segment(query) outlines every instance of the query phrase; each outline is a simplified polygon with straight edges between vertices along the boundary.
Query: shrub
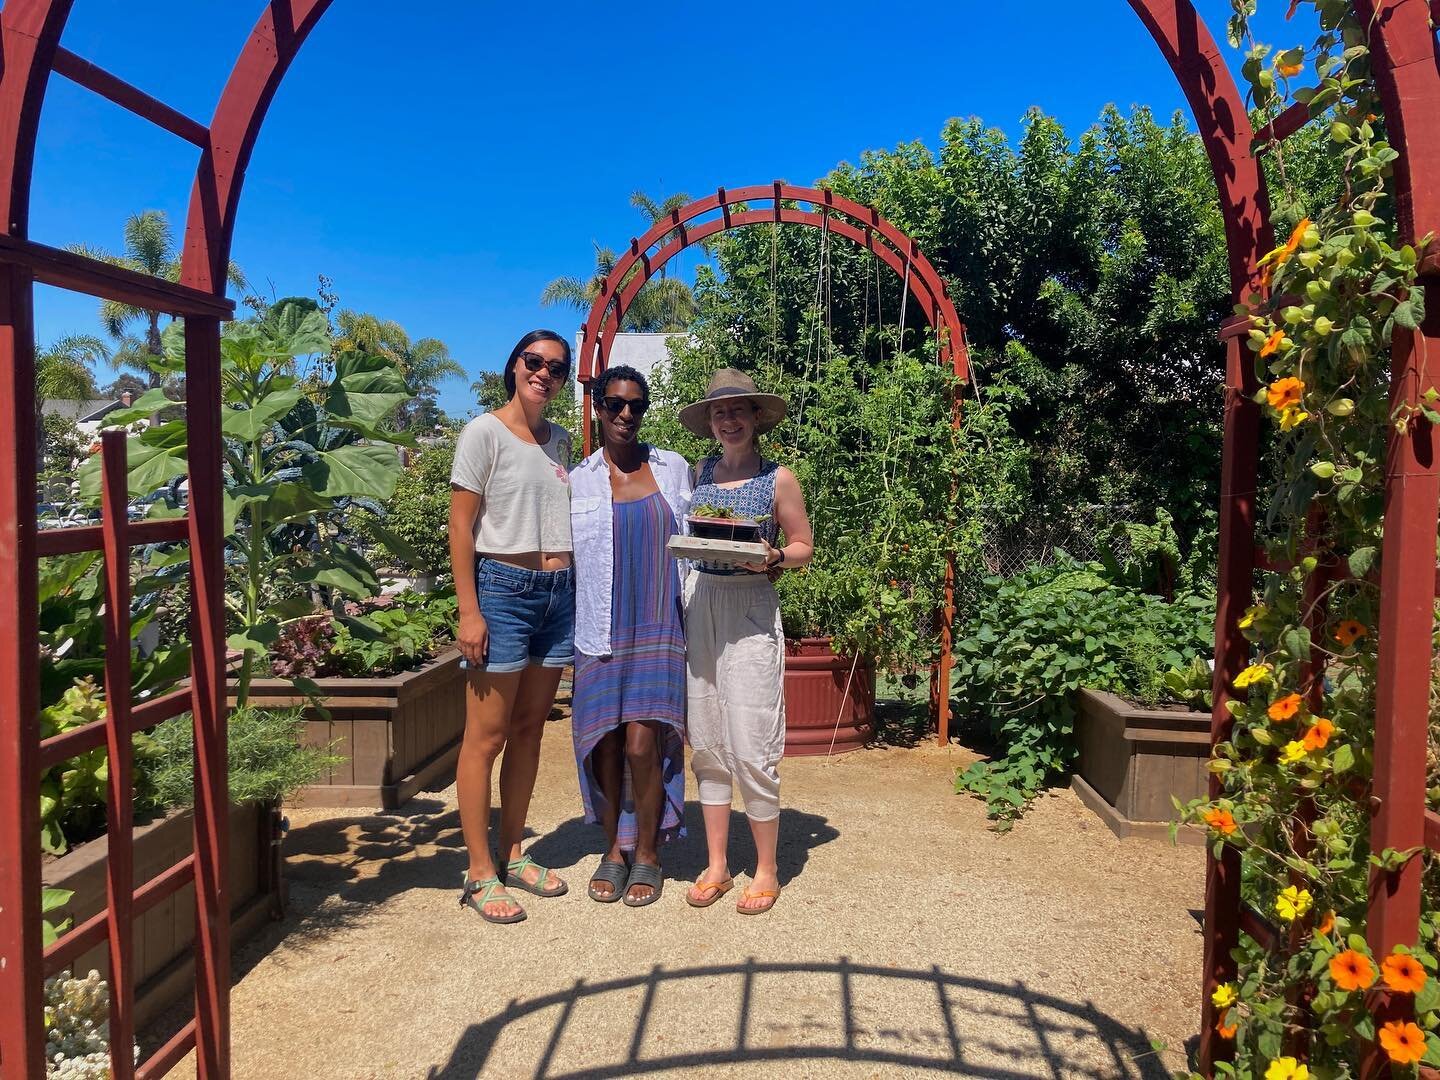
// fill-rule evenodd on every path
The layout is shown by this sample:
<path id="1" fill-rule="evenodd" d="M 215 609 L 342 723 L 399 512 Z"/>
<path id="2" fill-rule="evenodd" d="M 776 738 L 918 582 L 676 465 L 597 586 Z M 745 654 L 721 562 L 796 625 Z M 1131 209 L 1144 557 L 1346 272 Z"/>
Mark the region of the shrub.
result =
<path id="1" fill-rule="evenodd" d="M 1052 566 L 1031 569 L 1008 580 L 989 578 L 976 614 L 956 640 L 953 683 L 959 721 L 986 728 L 998 747 L 995 759 L 976 764 L 956 778 L 957 788 L 985 799 L 989 813 L 1004 825 L 1018 816 L 1048 783 L 1068 772 L 1073 761 L 1074 691 L 1082 687 L 1109 690 L 1153 706 L 1166 696 L 1166 673 L 1210 652 L 1214 620 L 1214 598 L 1191 593 L 1181 594 L 1173 604 L 1134 588 L 1111 582 L 1100 564 L 1083 564 L 1064 556 Z"/>
<path id="2" fill-rule="evenodd" d="M 450 501 L 450 476 L 455 450 L 453 441 L 425 448 L 412 457 L 397 481 L 394 494 L 386 503 L 387 512 L 383 520 L 368 511 L 357 511 L 353 520 L 353 527 L 373 545 L 383 546 L 386 539 L 376 530 L 379 525 L 408 546 L 418 564 L 413 569 L 429 573 L 446 574 L 449 570 L 448 520 Z"/>
<path id="3" fill-rule="evenodd" d="M 421 666 L 452 640 L 457 608 L 454 592 L 423 594 L 408 591 L 398 595 L 345 604 L 341 616 L 321 613 L 288 623 L 269 653 L 269 666 L 273 675 L 300 680 L 345 675 L 386 677 Z"/>

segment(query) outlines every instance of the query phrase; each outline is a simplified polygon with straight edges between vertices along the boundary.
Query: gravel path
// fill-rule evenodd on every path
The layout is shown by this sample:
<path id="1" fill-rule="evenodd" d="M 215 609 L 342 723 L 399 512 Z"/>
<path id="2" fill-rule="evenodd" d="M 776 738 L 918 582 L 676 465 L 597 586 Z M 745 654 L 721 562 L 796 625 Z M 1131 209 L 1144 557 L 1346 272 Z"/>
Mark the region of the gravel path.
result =
<path id="1" fill-rule="evenodd" d="M 583 886 L 601 847 L 600 831 L 581 822 L 567 724 L 549 726 L 531 819 L 534 857 L 569 878 L 571 894 L 551 900 L 522 896 L 530 918 L 514 926 L 490 926 L 456 904 L 464 859 L 452 788 L 417 798 L 399 812 L 296 810 L 287 842 L 290 914 L 240 951 L 232 1001 L 236 1078 L 681 1077 L 701 1067 L 707 1080 L 732 1077 L 1163 1077 L 1180 1065 L 1198 1013 L 1203 850 L 1141 840 L 1118 841 L 1067 791 L 1047 797 L 1007 836 L 988 831 L 980 803 L 950 793 L 953 771 L 974 758 L 962 748 L 868 749 L 830 760 L 786 760 L 780 856 L 784 895 L 767 917 L 739 917 L 729 902 L 694 911 L 684 903 L 684 884 L 704 866 L 697 805 L 690 803 L 689 838 L 671 847 L 662 900 L 643 910 L 591 902 Z M 732 834 L 733 872 L 749 868 L 754 852 L 737 811 Z"/>

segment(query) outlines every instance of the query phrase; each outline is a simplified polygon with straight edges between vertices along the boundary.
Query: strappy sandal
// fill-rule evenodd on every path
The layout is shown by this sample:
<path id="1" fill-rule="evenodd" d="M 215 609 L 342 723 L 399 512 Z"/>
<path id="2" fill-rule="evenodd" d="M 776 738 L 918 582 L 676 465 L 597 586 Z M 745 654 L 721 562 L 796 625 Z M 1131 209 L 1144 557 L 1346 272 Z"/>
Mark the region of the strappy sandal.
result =
<path id="1" fill-rule="evenodd" d="M 627 883 L 628 866 L 625 862 L 607 859 L 603 859 L 592 877 L 586 891 L 591 899 L 603 903 L 612 903 L 620 900 Z M 612 888 L 608 894 L 597 892 L 594 885 L 598 882 L 610 884 Z"/>
<path id="2" fill-rule="evenodd" d="M 712 890 L 708 896 L 700 900 L 695 900 L 688 889 L 686 893 L 686 900 L 689 905 L 695 908 L 705 908 L 711 906 L 733 888 L 734 881 L 733 876 L 717 882 L 709 882 L 702 880 L 695 882 L 693 888 L 703 891 Z"/>
<path id="3" fill-rule="evenodd" d="M 757 890 L 753 891 L 748 887 L 742 892 L 742 896 L 736 907 L 737 912 L 744 915 L 758 915 L 767 913 L 772 910 L 779 896 L 779 891 Z M 771 901 L 763 907 L 757 908 L 747 908 L 740 905 L 746 900 L 767 898 Z"/>
<path id="4" fill-rule="evenodd" d="M 663 874 L 660 866 L 636 862 L 630 868 L 629 877 L 626 882 L 623 901 L 625 905 L 634 908 L 646 906 L 659 899 L 663 885 Z M 639 899 L 633 899 L 630 894 L 630 889 L 637 885 L 649 886 L 651 890 L 649 895 Z"/>
<path id="5" fill-rule="evenodd" d="M 498 876 L 480 880 L 469 880 L 467 872 L 464 876 L 464 885 L 459 901 L 461 907 L 470 907 L 488 923 L 507 924 L 523 921 L 527 916 L 526 911 L 512 898 L 507 895 L 496 898 L 495 891 L 505 888 L 504 884 Z M 507 901 L 515 906 L 517 910 L 507 915 L 492 915 L 485 910 L 485 905 L 496 900 Z M 478 901 L 475 896 L 477 892 L 481 894 Z"/>
<path id="6" fill-rule="evenodd" d="M 568 884 L 557 877 L 558 884 L 554 888 L 546 889 L 543 884 L 552 872 L 533 861 L 528 854 L 519 859 L 508 862 L 506 868 L 506 884 L 510 887 L 517 888 L 543 898 L 556 897 L 568 893 Z M 534 883 L 527 882 L 523 876 L 524 871 L 532 866 L 540 872 Z"/>

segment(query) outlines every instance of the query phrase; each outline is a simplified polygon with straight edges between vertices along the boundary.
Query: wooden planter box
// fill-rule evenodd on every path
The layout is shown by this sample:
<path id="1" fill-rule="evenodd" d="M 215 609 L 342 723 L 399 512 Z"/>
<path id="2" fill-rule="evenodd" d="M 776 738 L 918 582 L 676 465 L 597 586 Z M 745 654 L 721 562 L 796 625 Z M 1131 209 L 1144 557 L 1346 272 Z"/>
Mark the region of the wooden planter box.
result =
<path id="1" fill-rule="evenodd" d="M 869 738 L 874 726 L 875 673 L 872 667 L 851 657 L 835 654 L 829 638 L 804 638 L 785 642 L 784 692 L 786 715 L 785 756 L 807 756 L 846 752 L 861 748 Z"/>
<path id="2" fill-rule="evenodd" d="M 140 1028 L 193 991 L 195 905 L 193 884 L 188 884 L 133 920 L 136 1025 Z M 229 876 L 227 885 L 231 898 L 232 946 L 242 942 L 283 913 L 284 901 L 280 851 L 281 825 L 278 810 L 273 804 L 231 805 L 229 821 Z M 100 837 L 42 866 L 42 881 L 47 885 L 74 892 L 58 917 L 71 917 L 73 928 L 105 908 L 107 892 L 108 837 Z M 189 855 L 193 849 L 193 813 L 187 809 L 176 811 L 134 829 L 134 880 L 137 888 Z M 104 943 L 75 959 L 71 969 L 82 976 L 93 968 L 109 981 L 108 948 Z"/>
<path id="3" fill-rule="evenodd" d="M 302 789 L 293 800 L 297 806 L 358 806 L 396 808 L 455 765 L 465 725 L 465 675 L 458 650 L 451 649 L 416 671 L 385 678 L 326 678 L 315 680 L 325 693 L 321 703 L 329 714 L 328 720 L 313 708 L 307 712 L 303 741 L 308 745 L 324 748 L 343 759 L 315 784 Z M 286 679 L 257 679 L 251 685 L 250 702 L 257 707 L 274 708 L 309 705 Z"/>
<path id="4" fill-rule="evenodd" d="M 1184 710 L 1147 709 L 1134 706 L 1112 693 L 1081 689 L 1076 696 L 1076 733 L 1079 755 L 1072 788 L 1117 836 L 1168 837 L 1168 824 L 1176 817 L 1171 795 L 1184 802 L 1202 796 L 1207 792 L 1211 714 Z M 1182 829 L 1179 838 L 1204 843 L 1204 834 Z"/>

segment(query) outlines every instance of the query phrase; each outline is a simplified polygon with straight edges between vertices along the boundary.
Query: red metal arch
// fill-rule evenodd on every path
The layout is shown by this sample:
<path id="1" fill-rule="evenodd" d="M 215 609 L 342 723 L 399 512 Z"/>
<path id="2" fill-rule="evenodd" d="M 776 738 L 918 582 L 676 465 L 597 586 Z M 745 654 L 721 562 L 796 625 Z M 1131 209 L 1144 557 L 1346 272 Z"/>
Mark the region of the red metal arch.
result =
<path id="1" fill-rule="evenodd" d="M 199 769 L 194 877 L 200 926 L 196 1021 L 141 1068 L 142 1075 L 162 1075 L 194 1042 L 201 1077 L 228 1076 L 228 973 L 223 836 L 225 787 L 219 576 L 218 332 L 231 307 L 222 294 L 244 170 L 271 98 L 291 61 L 331 0 L 270 0 L 238 59 L 208 128 L 62 50 L 58 43 L 74 0 L 7 0 L 0 14 L 0 199 L 6 214 L 0 234 L 0 1002 L 0 1067 L 7 1078 L 44 1075 L 40 977 L 55 951 L 40 955 L 38 783 L 40 760 L 36 678 L 36 558 L 62 540 L 74 550 L 99 546 L 99 533 L 39 542 L 36 536 L 33 441 L 26 437 L 34 414 L 32 285 L 38 281 L 186 316 L 190 384 L 192 568 L 197 611 L 193 701 Z M 183 286 L 115 270 L 27 240 L 34 139 L 50 74 L 62 74 L 196 145 L 201 150 L 186 231 Z M 1405 848 L 1440 830 L 1440 818 L 1424 817 L 1423 762 L 1436 519 L 1440 485 L 1433 430 L 1424 423 L 1392 440 L 1388 474 L 1377 715 L 1375 847 Z M 1254 154 L 1245 103 L 1191 0 L 1129 0 L 1163 53 L 1186 96 L 1212 164 L 1225 221 L 1233 294 L 1244 297 L 1260 256 L 1273 246 L 1265 188 Z M 1435 0 L 1359 0 L 1371 20 L 1376 74 L 1397 149 L 1397 198 L 1404 235 L 1412 241 L 1440 227 L 1440 67 L 1429 22 Z M 1224 700 L 1246 654 L 1236 621 L 1249 599 L 1254 568 L 1253 519 L 1258 416 L 1239 323 L 1228 324 L 1214 734 L 1222 738 L 1229 728 Z M 1209 1062 L 1225 1049 L 1215 1044 L 1209 990 L 1232 970 L 1228 956 L 1238 934 L 1238 863 L 1227 857 L 1208 866 L 1203 1061 Z M 1375 944 L 1412 940 L 1419 901 L 1418 861 L 1376 877 L 1370 927 Z M 1394 355 L 1396 395 L 1415 403 L 1433 382 L 1414 358 L 1440 345 L 1440 305 L 1433 305 L 1420 334 L 1400 334 Z M 123 961 L 130 931 L 118 896 L 98 932 Z M 120 1014 L 129 1010 L 129 988 L 122 977 L 115 989 Z M 1433 256 L 1424 263 L 1426 283 L 1439 284 L 1440 265 Z M 131 1075 L 128 1053 L 115 1054 L 115 1075 Z M 164 876 L 168 886 L 188 880 L 183 864 Z M 124 531 L 107 521 L 105 540 L 120 544 Z M 129 849 L 124 831 L 111 837 L 112 851 Z"/>

